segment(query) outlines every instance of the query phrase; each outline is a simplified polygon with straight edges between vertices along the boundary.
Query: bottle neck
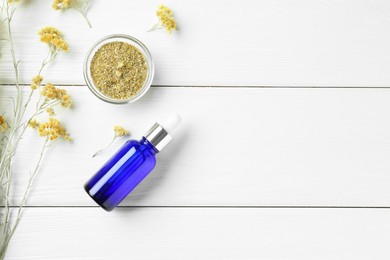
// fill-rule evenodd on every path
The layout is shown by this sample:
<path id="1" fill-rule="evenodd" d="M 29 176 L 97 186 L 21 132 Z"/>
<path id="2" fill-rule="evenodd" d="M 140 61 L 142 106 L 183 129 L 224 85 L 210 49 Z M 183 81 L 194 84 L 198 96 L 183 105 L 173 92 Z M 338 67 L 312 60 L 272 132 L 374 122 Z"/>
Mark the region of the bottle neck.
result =
<path id="1" fill-rule="evenodd" d="M 148 150 L 150 150 L 153 155 L 155 155 L 160 152 L 153 146 L 153 144 L 144 137 L 143 136 L 140 142 L 142 145 L 148 148 Z"/>
<path id="2" fill-rule="evenodd" d="M 149 130 L 145 135 L 144 138 L 152 144 L 155 148 L 157 150 L 160 152 L 164 147 L 172 141 L 172 138 L 168 133 L 160 124 L 156 123 Z"/>

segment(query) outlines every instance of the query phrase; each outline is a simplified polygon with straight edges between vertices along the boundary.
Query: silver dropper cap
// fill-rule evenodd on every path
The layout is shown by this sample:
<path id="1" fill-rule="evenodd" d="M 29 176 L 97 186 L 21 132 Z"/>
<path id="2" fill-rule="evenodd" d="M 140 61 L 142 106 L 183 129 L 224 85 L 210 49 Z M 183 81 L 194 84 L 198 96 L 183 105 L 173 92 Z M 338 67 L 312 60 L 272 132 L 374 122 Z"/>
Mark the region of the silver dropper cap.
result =
<path id="1" fill-rule="evenodd" d="M 172 133 L 177 129 L 181 122 L 181 118 L 178 114 L 174 114 L 163 123 L 155 123 L 144 136 L 159 152 L 167 145 L 173 140 Z"/>

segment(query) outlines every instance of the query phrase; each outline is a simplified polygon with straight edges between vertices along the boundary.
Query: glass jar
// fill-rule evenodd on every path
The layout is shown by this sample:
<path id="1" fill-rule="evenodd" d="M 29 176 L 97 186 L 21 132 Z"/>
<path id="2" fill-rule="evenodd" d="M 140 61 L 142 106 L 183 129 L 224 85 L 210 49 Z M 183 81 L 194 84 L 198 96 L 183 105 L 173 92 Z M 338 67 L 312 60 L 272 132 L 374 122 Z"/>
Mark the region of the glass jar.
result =
<path id="1" fill-rule="evenodd" d="M 134 102 L 142 97 L 149 89 L 152 83 L 154 75 L 154 65 L 151 54 L 145 45 L 140 41 L 132 36 L 120 34 L 116 34 L 114 35 L 110 35 L 100 40 L 94 44 L 88 52 L 84 62 L 84 78 L 87 85 L 90 90 L 95 96 L 104 101 L 115 104 L 121 104 Z M 134 95 L 126 99 L 117 99 L 104 95 L 95 85 L 92 78 L 90 68 L 91 62 L 95 54 L 100 48 L 100 47 L 109 42 L 122 42 L 130 44 L 137 48 L 140 52 L 144 55 L 147 66 L 147 76 L 143 85 L 140 91 Z"/>

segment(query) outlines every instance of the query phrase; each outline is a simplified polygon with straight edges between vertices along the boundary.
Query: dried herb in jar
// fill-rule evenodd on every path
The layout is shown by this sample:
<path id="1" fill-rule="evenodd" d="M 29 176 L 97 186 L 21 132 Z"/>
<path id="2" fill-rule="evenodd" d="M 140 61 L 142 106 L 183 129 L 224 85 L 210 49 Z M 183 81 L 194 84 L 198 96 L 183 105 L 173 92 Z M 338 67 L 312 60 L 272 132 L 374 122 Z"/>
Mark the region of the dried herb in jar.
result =
<path id="1" fill-rule="evenodd" d="M 134 46 L 125 42 L 116 41 L 114 42 L 106 43 L 97 50 L 92 59 L 90 67 L 91 75 L 93 81 L 98 90 L 104 95 L 114 99 L 127 99 L 137 94 L 143 87 L 148 74 L 148 70 L 146 60 L 142 52 Z"/>

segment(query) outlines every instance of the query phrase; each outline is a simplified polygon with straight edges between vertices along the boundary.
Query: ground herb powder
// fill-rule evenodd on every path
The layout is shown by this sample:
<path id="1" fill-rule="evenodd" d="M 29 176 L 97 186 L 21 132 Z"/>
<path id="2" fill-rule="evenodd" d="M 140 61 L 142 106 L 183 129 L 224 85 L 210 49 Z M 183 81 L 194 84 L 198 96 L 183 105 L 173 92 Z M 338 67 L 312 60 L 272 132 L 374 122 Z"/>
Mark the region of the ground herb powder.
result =
<path id="1" fill-rule="evenodd" d="M 117 41 L 104 44 L 97 50 L 92 59 L 90 67 L 91 75 L 93 81 L 97 89 L 104 95 L 114 99 L 127 99 L 137 94 L 142 88 L 147 77 L 147 64 L 144 55 L 139 49 L 132 45 L 124 42 Z"/>

